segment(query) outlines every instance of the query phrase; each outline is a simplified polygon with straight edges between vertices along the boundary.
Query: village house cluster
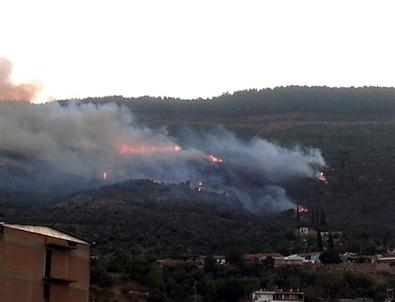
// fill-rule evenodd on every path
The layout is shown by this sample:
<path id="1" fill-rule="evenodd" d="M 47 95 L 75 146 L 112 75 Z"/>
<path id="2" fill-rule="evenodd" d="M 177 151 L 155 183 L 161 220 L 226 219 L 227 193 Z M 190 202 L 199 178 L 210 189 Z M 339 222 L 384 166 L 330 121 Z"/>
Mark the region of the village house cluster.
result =
<path id="1" fill-rule="evenodd" d="M 337 264 L 325 265 L 321 263 L 320 258 L 321 252 L 313 252 L 294 254 L 286 256 L 282 255 L 279 253 L 263 253 L 245 254 L 242 258 L 246 264 L 270 264 L 276 267 L 299 266 L 325 267 L 326 268 L 336 270 L 362 271 L 377 272 L 387 272 L 395 275 L 395 251 L 388 251 L 384 254 L 368 255 L 360 255 L 348 252 L 339 255 L 341 262 Z M 203 267 L 205 262 L 206 256 L 202 255 L 201 256 L 189 257 L 178 259 L 172 259 L 168 258 L 157 261 L 161 266 L 194 265 L 199 267 Z M 225 255 L 214 255 L 215 263 L 220 266 L 231 266 Z"/>

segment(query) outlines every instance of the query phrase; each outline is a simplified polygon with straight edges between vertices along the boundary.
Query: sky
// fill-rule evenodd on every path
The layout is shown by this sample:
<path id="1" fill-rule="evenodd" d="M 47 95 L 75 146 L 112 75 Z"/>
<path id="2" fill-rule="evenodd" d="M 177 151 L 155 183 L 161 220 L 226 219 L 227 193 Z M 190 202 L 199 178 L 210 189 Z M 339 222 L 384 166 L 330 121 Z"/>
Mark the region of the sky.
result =
<path id="1" fill-rule="evenodd" d="M 14 64 L 12 79 L 17 83 L 40 80 L 43 88 L 37 102 L 64 98 L 111 95 L 138 96 L 145 95 L 190 98 L 209 97 L 244 89 L 295 85 L 359 86 L 369 85 L 380 86 L 395 86 L 395 0 L 327 0 L 238 0 L 114 0 L 110 1 L 90 0 L 47 0 L 0 0 L 0 55 L 9 58 Z"/>

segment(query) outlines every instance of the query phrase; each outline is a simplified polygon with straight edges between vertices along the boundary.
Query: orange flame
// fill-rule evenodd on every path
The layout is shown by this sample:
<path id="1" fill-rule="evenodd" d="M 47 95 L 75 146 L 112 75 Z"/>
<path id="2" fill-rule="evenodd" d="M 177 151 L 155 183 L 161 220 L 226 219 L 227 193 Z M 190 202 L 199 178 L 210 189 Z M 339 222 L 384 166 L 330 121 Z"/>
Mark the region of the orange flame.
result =
<path id="1" fill-rule="evenodd" d="M 144 145 L 136 146 L 126 145 L 122 145 L 118 152 L 121 154 L 136 154 L 157 153 L 178 152 L 182 151 L 182 150 L 181 146 L 177 145 L 165 146 L 160 146 Z"/>
<path id="2" fill-rule="evenodd" d="M 149 145 L 144 144 L 142 145 L 122 145 L 118 150 L 119 154 L 128 154 L 132 155 L 158 153 L 177 153 L 183 151 L 182 147 L 179 145 L 167 145 L 163 146 Z M 210 154 L 208 155 L 204 154 L 204 158 L 206 155 L 208 160 L 215 164 L 219 164 L 223 163 L 223 159 L 219 157 Z M 193 155 L 189 155 L 192 157 L 193 159 Z"/>
<path id="3" fill-rule="evenodd" d="M 298 210 L 300 214 L 307 213 L 308 211 L 308 209 L 303 207 L 299 206 Z"/>

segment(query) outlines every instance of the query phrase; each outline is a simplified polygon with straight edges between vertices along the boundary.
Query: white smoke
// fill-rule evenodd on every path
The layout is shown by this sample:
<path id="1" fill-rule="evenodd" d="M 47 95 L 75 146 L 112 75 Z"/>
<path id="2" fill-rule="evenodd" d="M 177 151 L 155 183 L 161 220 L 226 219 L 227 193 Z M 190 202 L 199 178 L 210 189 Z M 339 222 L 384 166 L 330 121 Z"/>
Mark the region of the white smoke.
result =
<path id="1" fill-rule="evenodd" d="M 45 171 L 38 176 L 43 178 L 42 185 L 50 184 L 52 179 L 61 179 L 64 175 L 88 179 L 97 179 L 105 170 L 110 181 L 115 182 L 128 179 L 149 178 L 165 182 L 203 181 L 212 190 L 225 191 L 239 199 L 247 209 L 268 208 L 272 211 L 286 209 L 293 206 L 282 185 L 290 180 L 312 177 L 326 164 L 319 150 L 298 148 L 290 149 L 284 148 L 260 138 L 255 138 L 249 141 L 243 141 L 225 130 L 205 135 L 190 134 L 180 138 L 171 137 L 165 129 L 151 129 L 139 123 L 127 108 L 113 104 L 100 105 L 71 103 L 65 106 L 55 103 L 39 105 L 14 102 L 3 102 L 0 113 L 0 154 L 14 154 L 28 162 L 37 162 Z M 150 152 L 138 154 L 119 154 L 122 145 L 182 146 L 183 150 L 179 152 Z M 8 166 L 0 161 L 1 176 L 4 183 L 15 181 L 21 178 L 12 177 Z M 222 158 L 224 163 L 214 164 L 207 159 L 209 153 Z"/>

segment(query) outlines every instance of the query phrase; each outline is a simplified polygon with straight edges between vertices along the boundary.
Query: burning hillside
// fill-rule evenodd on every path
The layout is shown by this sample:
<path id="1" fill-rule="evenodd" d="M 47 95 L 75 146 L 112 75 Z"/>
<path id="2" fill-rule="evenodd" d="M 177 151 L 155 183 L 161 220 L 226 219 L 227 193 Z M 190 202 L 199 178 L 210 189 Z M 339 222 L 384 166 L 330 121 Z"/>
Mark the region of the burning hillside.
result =
<path id="1" fill-rule="evenodd" d="M 249 141 L 242 141 L 232 134 L 224 130 L 204 135 L 189 134 L 179 138 L 171 137 L 165 129 L 151 129 L 137 122 L 133 115 L 126 108 L 110 104 L 98 106 L 90 104 L 79 105 L 74 103 L 64 106 L 54 103 L 43 105 L 36 105 L 14 102 L 2 104 L 1 120 L 2 132 L 0 169 L 2 181 L 1 189 L 5 190 L 10 186 L 17 187 L 19 182 L 24 183 L 24 190 L 33 192 L 37 189 L 35 185 L 39 177 L 40 191 L 52 189 L 54 179 L 63 185 L 64 190 L 72 192 L 76 189 L 68 186 L 66 180 L 72 179 L 80 184 L 96 185 L 100 182 L 113 183 L 130 179 L 152 179 L 166 183 L 179 183 L 187 181 L 194 183 L 203 182 L 206 190 L 234 196 L 248 209 L 252 211 L 269 209 L 273 211 L 291 208 L 292 204 L 283 186 L 287 182 L 308 177 L 314 178 L 325 164 L 320 152 L 315 149 L 286 149 L 259 138 L 255 138 Z M 14 174 L 1 153 L 22 155 L 24 161 L 13 161 L 23 173 Z M 41 163 L 34 165 L 34 169 L 24 169 L 32 163 Z"/>

